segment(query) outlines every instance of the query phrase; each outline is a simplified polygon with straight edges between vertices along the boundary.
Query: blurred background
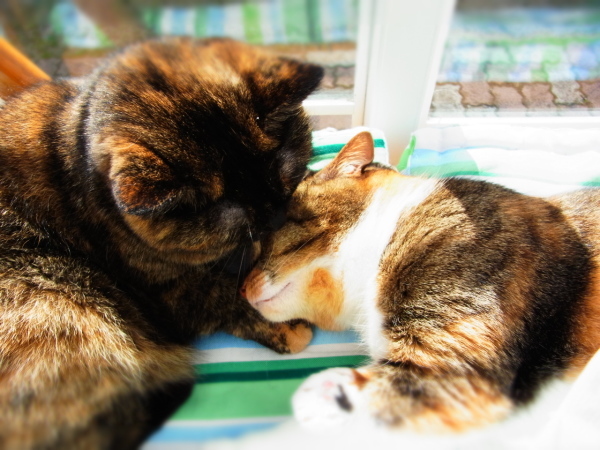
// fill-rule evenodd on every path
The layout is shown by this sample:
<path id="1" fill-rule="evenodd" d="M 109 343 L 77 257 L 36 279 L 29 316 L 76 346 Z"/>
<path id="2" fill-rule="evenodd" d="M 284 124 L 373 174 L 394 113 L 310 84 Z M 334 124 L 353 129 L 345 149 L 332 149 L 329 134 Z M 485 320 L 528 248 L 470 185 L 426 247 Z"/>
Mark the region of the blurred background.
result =
<path id="1" fill-rule="evenodd" d="M 515 114 L 548 116 L 566 114 L 571 115 L 596 113 L 600 105 L 600 2 L 589 0 L 459 0 L 446 44 L 431 109 L 431 115 L 506 115 Z"/>
<path id="2" fill-rule="evenodd" d="M 148 37 L 170 35 L 183 35 L 199 37 L 226 36 L 268 47 L 276 53 L 316 63 L 325 67 L 326 74 L 319 98 L 351 98 L 354 84 L 355 55 L 357 32 L 358 0 L 240 0 L 204 1 L 182 0 L 6 0 L 0 3 L 0 34 L 35 62 L 51 77 L 78 76 L 87 74 L 117 47 Z M 346 116 L 326 118 L 327 124 L 343 128 L 350 125 L 350 117 Z M 318 128 L 326 124 L 314 123 Z M 313 119 L 319 123 L 320 116 Z"/>
<path id="3" fill-rule="evenodd" d="M 79 76 L 88 73 L 116 48 L 143 38 L 166 35 L 227 36 L 264 46 L 277 53 L 316 63 L 325 67 L 325 78 L 321 90 L 310 98 L 319 104 L 311 112 L 315 129 L 331 126 L 340 129 L 362 124 L 382 128 L 391 140 L 390 146 L 397 154 L 408 141 L 408 134 L 425 118 L 413 119 L 410 115 L 397 118 L 396 127 L 362 115 L 367 76 L 359 77 L 364 65 L 369 65 L 371 81 L 382 76 L 365 55 L 361 60 L 359 51 L 374 54 L 374 47 L 359 46 L 379 31 L 381 15 L 365 20 L 370 10 L 363 5 L 386 4 L 386 26 L 407 26 L 404 1 L 350 0 L 0 0 L 0 34 L 52 77 Z M 600 115 L 600 0 L 457 0 L 448 30 L 439 33 L 445 41 L 440 60 L 432 51 L 436 76 L 431 89 L 416 88 L 419 96 L 425 97 L 428 118 L 593 116 Z M 410 84 L 408 71 L 415 67 L 400 67 L 397 74 L 382 81 L 384 94 L 376 98 L 373 110 L 380 108 L 392 83 Z M 408 44 L 426 55 L 429 47 L 418 37 Z M 398 59 L 406 57 L 406 43 L 398 44 Z M 397 137 L 392 133 L 406 122 L 404 134 Z M 431 21 L 448 22 L 432 13 Z M 389 49 L 384 59 L 396 58 L 392 46 L 391 57 Z M 412 111 L 418 103 L 401 104 Z M 405 98 L 411 91 L 409 86 L 400 94 Z"/>
<path id="4" fill-rule="evenodd" d="M 351 99 L 354 86 L 359 0 L 162 0 L 5 0 L 0 3 L 0 34 L 22 51 L 52 77 L 77 76 L 87 74 L 116 47 L 147 37 L 160 35 L 229 36 L 255 44 L 264 45 L 279 53 L 321 64 L 327 69 L 321 96 Z M 546 115 L 587 113 L 600 107 L 600 2 L 596 0 L 460 0 L 457 4 L 443 56 L 431 107 L 431 116 L 463 115 L 534 114 Z M 340 128 L 350 125 L 349 118 L 338 118 L 336 125 Z"/>

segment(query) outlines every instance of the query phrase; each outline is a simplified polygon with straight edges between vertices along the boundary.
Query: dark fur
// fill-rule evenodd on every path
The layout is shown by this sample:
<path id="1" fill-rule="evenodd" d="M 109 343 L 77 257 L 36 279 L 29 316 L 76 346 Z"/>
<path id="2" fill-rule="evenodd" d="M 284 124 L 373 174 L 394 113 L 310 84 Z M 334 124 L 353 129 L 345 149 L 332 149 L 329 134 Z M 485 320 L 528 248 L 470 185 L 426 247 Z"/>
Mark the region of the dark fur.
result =
<path id="1" fill-rule="evenodd" d="M 267 55 L 258 49 L 228 40 L 196 41 L 184 38 L 150 41 L 127 48 L 86 79 L 58 81 L 38 85 L 10 99 L 0 112 L 0 383 L 0 448 L 134 448 L 185 399 L 192 382 L 188 345 L 195 336 L 221 329 L 260 342 L 280 352 L 298 351 L 311 335 L 307 327 L 268 323 L 237 296 L 238 280 L 253 256 L 254 242 L 280 223 L 288 199 L 304 173 L 311 149 L 309 125 L 300 103 L 320 83 L 322 68 Z"/>

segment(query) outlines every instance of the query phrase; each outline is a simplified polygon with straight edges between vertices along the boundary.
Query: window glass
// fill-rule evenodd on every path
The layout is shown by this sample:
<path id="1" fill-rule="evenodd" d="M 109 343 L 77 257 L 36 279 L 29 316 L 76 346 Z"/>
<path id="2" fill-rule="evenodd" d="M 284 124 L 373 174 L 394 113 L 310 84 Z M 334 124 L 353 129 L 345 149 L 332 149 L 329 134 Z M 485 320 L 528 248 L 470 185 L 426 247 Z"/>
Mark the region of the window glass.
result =
<path id="1" fill-rule="evenodd" d="M 597 115 L 600 110 L 600 2 L 579 0 L 554 1 L 550 0 L 527 1 L 459 0 L 451 26 L 429 114 L 434 117 L 461 116 L 582 116 Z"/>
<path id="2" fill-rule="evenodd" d="M 264 46 L 279 54 L 317 63 L 325 67 L 326 73 L 322 90 L 314 96 L 319 99 L 352 99 L 357 28 L 358 0 L 272 0 L 202 1 L 180 0 L 8 0 L 0 3 L 0 34 L 21 50 L 52 77 L 77 76 L 89 73 L 116 47 L 150 36 L 183 35 L 199 37 L 225 36 Z M 351 122 L 349 116 L 339 117 L 315 117 L 317 125 L 342 125 Z"/>

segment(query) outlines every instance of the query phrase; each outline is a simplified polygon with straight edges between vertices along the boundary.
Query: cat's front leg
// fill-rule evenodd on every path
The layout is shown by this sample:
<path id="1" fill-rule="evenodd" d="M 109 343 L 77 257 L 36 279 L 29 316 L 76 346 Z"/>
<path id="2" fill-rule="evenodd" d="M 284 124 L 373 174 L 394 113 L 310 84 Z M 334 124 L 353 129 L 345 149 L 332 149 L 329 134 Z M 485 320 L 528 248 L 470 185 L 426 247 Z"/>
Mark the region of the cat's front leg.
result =
<path id="1" fill-rule="evenodd" d="M 420 431 L 454 432 L 490 424 L 507 416 L 515 405 L 493 381 L 474 373 L 426 371 L 421 368 L 415 370 L 391 363 L 351 369 L 342 368 L 330 369 L 313 375 L 304 382 L 292 398 L 295 418 L 306 428 L 316 430 L 332 428 L 349 423 L 379 425 L 390 427 L 399 427 Z"/>
<path id="2" fill-rule="evenodd" d="M 190 277 L 185 284 L 177 286 L 163 294 L 163 303 L 171 306 L 171 310 L 174 317 L 173 321 L 182 329 L 184 334 L 191 339 L 199 335 L 211 334 L 217 331 L 223 331 L 243 339 L 255 341 L 279 353 L 285 354 L 301 352 L 310 342 L 313 334 L 311 326 L 307 321 L 297 320 L 281 323 L 268 321 L 245 300 L 241 297 L 236 277 L 220 275 L 209 281 L 206 277 L 197 279 Z"/>
<path id="3" fill-rule="evenodd" d="M 311 341 L 313 334 L 311 326 L 307 322 L 298 320 L 281 323 L 269 322 L 253 309 L 247 309 L 245 303 L 237 312 L 238 317 L 243 316 L 242 320 L 230 321 L 223 330 L 243 339 L 253 340 L 279 353 L 285 354 L 290 353 L 297 353 L 303 350 Z"/>

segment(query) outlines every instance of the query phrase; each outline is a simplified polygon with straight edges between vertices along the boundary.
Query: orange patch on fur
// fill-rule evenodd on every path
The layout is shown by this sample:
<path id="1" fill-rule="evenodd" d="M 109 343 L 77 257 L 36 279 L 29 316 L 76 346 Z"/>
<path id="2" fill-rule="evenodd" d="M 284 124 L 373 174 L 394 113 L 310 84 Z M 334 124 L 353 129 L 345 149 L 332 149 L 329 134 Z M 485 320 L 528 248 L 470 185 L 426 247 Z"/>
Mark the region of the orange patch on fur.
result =
<path id="1" fill-rule="evenodd" d="M 455 363 L 455 355 L 445 351 L 439 352 L 434 351 L 427 345 L 425 345 L 409 336 L 403 336 L 399 337 L 392 334 L 388 339 L 389 343 L 388 352 L 388 359 L 398 362 L 409 362 L 419 367 L 434 370 L 444 370 Z M 442 343 L 444 339 L 439 339 L 439 336 L 431 334 L 428 337 L 427 344 L 436 343 L 434 342 Z"/>
<path id="2" fill-rule="evenodd" d="M 367 168 L 366 175 L 367 175 L 364 179 L 365 189 L 372 191 L 383 189 L 390 191 L 391 194 L 395 194 L 404 187 L 402 183 L 406 179 L 413 179 L 413 177 L 404 176 L 392 170 L 368 170 Z"/>
<path id="3" fill-rule="evenodd" d="M 459 321 L 448 326 L 445 330 L 447 334 L 446 339 L 451 342 L 450 348 L 457 354 L 461 355 L 462 359 L 468 359 L 482 365 L 495 359 L 504 342 L 504 331 L 500 323 L 495 319 L 494 315 L 485 315 L 474 317 L 467 317 Z"/>
<path id="4" fill-rule="evenodd" d="M 306 291 L 307 300 L 311 313 L 309 320 L 321 328 L 331 330 L 339 330 L 340 328 L 337 324 L 337 319 L 342 309 L 343 299 L 343 288 L 340 282 L 334 279 L 330 272 L 322 268 L 318 268 L 313 273 Z"/>
<path id="5" fill-rule="evenodd" d="M 367 383 L 368 383 L 371 378 L 372 374 L 365 369 L 355 370 L 357 369 L 352 369 L 353 374 L 355 379 L 354 380 L 354 384 L 359 388 L 357 389 L 362 390 Z"/>
<path id="6" fill-rule="evenodd" d="M 457 397 L 451 396 L 448 392 L 441 402 L 425 408 L 421 413 L 408 418 L 407 423 L 410 428 L 423 431 L 432 429 L 441 432 L 462 432 L 492 424 L 507 417 L 514 407 L 510 400 L 500 394 L 484 389 L 475 388 L 471 389 L 457 389 L 454 393 Z"/>

